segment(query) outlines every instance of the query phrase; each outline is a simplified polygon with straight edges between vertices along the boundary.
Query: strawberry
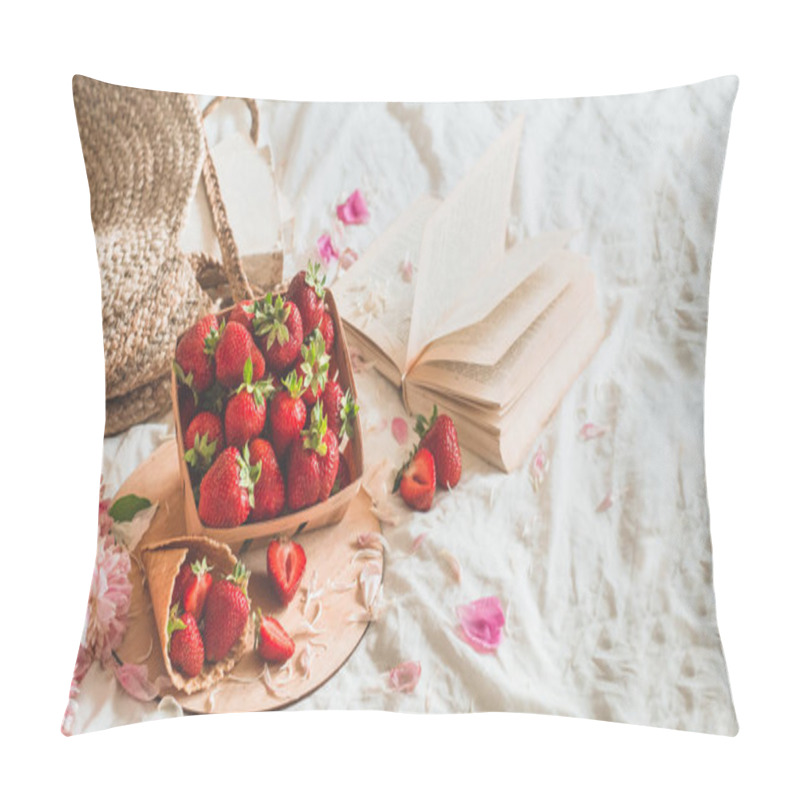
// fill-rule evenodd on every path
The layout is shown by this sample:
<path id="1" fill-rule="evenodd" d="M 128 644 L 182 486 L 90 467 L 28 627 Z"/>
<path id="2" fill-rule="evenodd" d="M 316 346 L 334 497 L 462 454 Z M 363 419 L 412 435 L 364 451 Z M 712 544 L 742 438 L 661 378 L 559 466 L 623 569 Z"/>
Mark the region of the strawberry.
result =
<path id="1" fill-rule="evenodd" d="M 260 303 L 256 304 L 253 323 L 255 335 L 259 338 L 259 344 L 264 354 L 266 365 L 274 372 L 281 372 L 290 366 L 299 356 L 304 336 L 302 318 L 299 310 L 294 303 L 285 301 L 280 294 L 273 299 L 272 294 L 268 294 Z"/>
<path id="2" fill-rule="evenodd" d="M 213 662 L 223 660 L 242 634 L 247 624 L 250 611 L 247 587 L 250 574 L 239 560 L 232 574 L 221 580 L 214 582 L 208 592 L 205 606 L 204 639 L 207 660 Z"/>
<path id="3" fill-rule="evenodd" d="M 324 275 L 320 275 L 321 264 L 317 263 L 309 263 L 308 269 L 301 271 L 295 275 L 290 284 L 286 294 L 287 299 L 293 302 L 299 309 L 303 323 L 303 337 L 308 336 L 320 323 L 324 309 L 325 290 L 324 286 L 325 280 Z"/>
<path id="4" fill-rule="evenodd" d="M 252 337 L 244 326 L 234 321 L 226 324 L 221 332 L 215 353 L 216 361 L 216 379 L 225 386 L 232 389 L 239 385 L 243 379 L 245 365 L 248 359 L 251 361 L 252 377 L 256 382 L 261 379 L 265 372 L 265 365 L 264 358 Z"/>
<path id="5" fill-rule="evenodd" d="M 307 388 L 302 397 L 304 403 L 308 406 L 313 406 L 319 398 L 327 382 L 330 358 L 325 352 L 323 339 L 319 329 L 315 329 L 309 338 L 308 343 L 301 346 L 301 360 L 295 369 L 299 377 L 307 382 Z"/>
<path id="6" fill-rule="evenodd" d="M 178 604 L 182 602 L 183 595 L 191 580 L 193 575 L 191 562 L 185 561 L 181 566 L 174 585 L 171 601 L 171 605 Z"/>
<path id="7" fill-rule="evenodd" d="M 238 526 L 246 521 L 254 504 L 254 485 L 260 476 L 260 465 L 252 467 L 245 461 L 236 447 L 229 446 L 219 455 L 203 478 L 200 484 L 198 511 L 201 520 L 208 526 L 225 528 Z"/>
<path id="8" fill-rule="evenodd" d="M 192 419 L 184 435 L 184 458 L 191 468 L 204 473 L 213 461 L 216 454 L 224 449 L 225 445 L 221 421 L 216 415 L 203 410 Z"/>
<path id="9" fill-rule="evenodd" d="M 289 635 L 276 619 L 259 614 L 260 620 L 256 643 L 256 649 L 265 661 L 269 663 L 283 663 L 293 656 L 295 649 L 295 643 Z"/>
<path id="10" fill-rule="evenodd" d="M 290 539 L 274 539 L 270 542 L 267 552 L 267 571 L 273 590 L 283 606 L 287 606 L 296 593 L 306 565 L 306 556 L 304 550 L 300 544 Z"/>
<path id="11" fill-rule="evenodd" d="M 201 620 L 208 591 L 212 583 L 211 569 L 208 565 L 205 556 L 202 561 L 196 561 L 190 565 L 191 573 L 188 583 L 182 592 L 182 604 L 184 611 L 191 614 L 195 620 Z"/>
<path id="12" fill-rule="evenodd" d="M 287 465 L 287 491 L 289 509 L 294 510 L 306 507 L 327 498 L 330 494 L 337 475 L 339 458 L 338 441 L 334 433 L 327 430 L 327 423 L 322 411 L 321 403 L 317 402 L 312 411 L 309 427 L 302 432 L 302 438 L 294 441 L 291 446 Z"/>
<path id="13" fill-rule="evenodd" d="M 252 521 L 258 521 L 275 517 L 283 510 L 285 502 L 285 483 L 271 443 L 263 439 L 257 438 L 251 441 L 249 445 L 249 464 L 254 465 L 261 463 L 261 473 L 254 487 L 254 505 L 251 515 Z"/>
<path id="14" fill-rule="evenodd" d="M 329 355 L 332 353 L 335 340 L 335 332 L 333 319 L 327 311 L 323 311 L 319 325 L 319 329 L 325 343 L 325 352 Z"/>
<path id="15" fill-rule="evenodd" d="M 411 507 L 418 510 L 427 511 L 431 507 L 436 487 L 436 469 L 433 455 L 426 448 L 419 448 L 414 452 L 409 460 L 397 475 L 393 491 L 399 490 L 402 498 Z"/>
<path id="16" fill-rule="evenodd" d="M 437 482 L 440 487 L 447 488 L 454 488 L 458 483 L 461 476 L 461 453 L 455 426 L 452 419 L 446 415 L 439 416 L 437 408 L 434 404 L 433 413 L 428 421 L 421 414 L 417 418 L 415 429 L 420 437 L 420 446 L 430 451 L 435 461 Z"/>
<path id="17" fill-rule="evenodd" d="M 304 431 L 304 445 L 318 453 L 320 464 L 320 490 L 318 498 L 320 502 L 328 498 L 332 491 L 338 472 L 340 458 L 339 449 L 339 441 L 336 433 L 327 427 L 327 419 L 323 411 L 322 404 L 318 400 L 311 412 L 311 420 L 308 431 Z"/>
<path id="18" fill-rule="evenodd" d="M 202 392 L 209 388 L 214 380 L 214 362 L 213 358 L 218 337 L 219 326 L 215 316 L 211 314 L 204 317 L 184 333 L 177 345 L 175 359 L 175 363 L 181 370 L 175 369 L 179 381 L 196 392 Z"/>
<path id="19" fill-rule="evenodd" d="M 241 325 L 247 329 L 252 337 L 254 334 L 253 321 L 255 314 L 255 301 L 247 300 L 238 302 L 228 316 L 228 322 L 235 322 Z"/>
<path id="20" fill-rule="evenodd" d="M 343 393 L 338 382 L 334 380 L 328 380 L 321 395 L 323 410 L 328 422 L 328 428 L 333 431 L 341 441 L 345 436 L 352 437 L 353 433 L 353 422 L 359 410 L 358 406 L 349 389 Z"/>
<path id="21" fill-rule="evenodd" d="M 290 372 L 282 381 L 284 388 L 276 394 L 270 406 L 269 414 L 272 442 L 275 451 L 279 459 L 283 457 L 292 442 L 298 439 L 305 424 L 307 415 L 306 407 L 301 397 L 306 388 L 305 382 L 294 372 Z"/>
<path id="22" fill-rule="evenodd" d="M 167 631 L 170 637 L 168 651 L 172 666 L 189 678 L 195 677 L 202 671 L 204 660 L 204 644 L 196 620 L 189 611 L 178 617 L 178 606 L 174 605 L 171 610 Z"/>
<path id="23" fill-rule="evenodd" d="M 179 377 L 178 396 L 180 426 L 183 433 L 197 412 L 198 404 L 197 394 L 184 384 L 180 384 L 180 379 Z M 176 372 L 181 369 L 176 361 L 173 366 Z"/>
<path id="24" fill-rule="evenodd" d="M 225 411 L 225 437 L 228 444 L 240 448 L 250 440 L 262 434 L 267 418 L 267 401 L 274 391 L 271 376 L 267 381 L 252 382 L 252 363 L 248 357 L 244 367 L 244 381 L 228 402 Z"/>

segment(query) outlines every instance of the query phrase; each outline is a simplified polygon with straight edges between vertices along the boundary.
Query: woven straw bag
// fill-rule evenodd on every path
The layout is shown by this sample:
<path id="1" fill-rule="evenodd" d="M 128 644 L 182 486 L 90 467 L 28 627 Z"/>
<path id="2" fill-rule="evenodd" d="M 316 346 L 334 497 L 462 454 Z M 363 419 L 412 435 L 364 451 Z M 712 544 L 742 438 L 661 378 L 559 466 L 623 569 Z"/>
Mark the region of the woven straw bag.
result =
<path id="1" fill-rule="evenodd" d="M 91 211 L 101 276 L 106 384 L 106 435 L 114 434 L 167 409 L 170 403 L 170 372 L 177 335 L 212 309 L 215 300 L 234 301 L 254 297 L 228 223 L 202 120 L 222 98 L 215 99 L 201 115 L 194 96 L 130 89 L 75 76 L 73 94 L 91 198 Z M 205 254 L 185 254 L 177 243 L 201 174 L 220 247 L 221 263 Z M 258 110 L 254 101 L 246 100 L 252 115 L 251 137 L 258 140 Z"/>

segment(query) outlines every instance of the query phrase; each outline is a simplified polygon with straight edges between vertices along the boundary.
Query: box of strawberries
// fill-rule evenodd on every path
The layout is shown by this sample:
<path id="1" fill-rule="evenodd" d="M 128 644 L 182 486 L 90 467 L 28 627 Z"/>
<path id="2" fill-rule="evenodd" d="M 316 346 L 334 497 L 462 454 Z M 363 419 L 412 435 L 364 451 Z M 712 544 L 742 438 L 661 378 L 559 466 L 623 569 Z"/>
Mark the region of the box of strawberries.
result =
<path id="1" fill-rule="evenodd" d="M 360 486 L 363 470 L 362 437 L 351 362 L 333 294 L 325 287 L 318 265 L 311 264 L 293 278 L 285 293 L 271 293 L 202 318 L 178 338 L 171 386 L 187 528 L 188 534 L 205 534 L 230 545 L 263 536 L 288 535 L 340 522 Z"/>

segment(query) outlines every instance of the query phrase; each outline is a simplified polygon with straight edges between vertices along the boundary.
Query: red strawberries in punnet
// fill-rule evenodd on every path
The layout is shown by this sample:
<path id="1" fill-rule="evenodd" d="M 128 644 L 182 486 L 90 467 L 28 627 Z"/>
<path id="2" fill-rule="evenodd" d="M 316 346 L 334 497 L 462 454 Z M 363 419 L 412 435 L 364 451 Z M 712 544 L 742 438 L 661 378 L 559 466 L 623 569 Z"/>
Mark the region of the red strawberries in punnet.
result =
<path id="1" fill-rule="evenodd" d="M 292 442 L 299 438 L 305 424 L 307 415 L 306 406 L 301 398 L 306 388 L 306 382 L 294 372 L 290 372 L 282 381 L 283 389 L 277 392 L 270 406 L 270 430 L 273 446 L 279 459 L 283 457 Z"/>
<path id="2" fill-rule="evenodd" d="M 322 411 L 322 404 L 318 402 L 312 411 L 309 427 L 302 432 L 302 437 L 293 441 L 290 447 L 287 464 L 287 499 L 289 508 L 295 511 L 326 499 L 330 494 L 337 476 L 339 460 L 338 440 L 333 432 L 327 430 L 327 423 Z"/>
<path id="3" fill-rule="evenodd" d="M 250 456 L 249 461 L 252 466 L 260 465 L 260 475 L 254 485 L 254 504 L 251 514 L 252 521 L 258 521 L 273 518 L 282 512 L 285 504 L 285 485 L 283 475 L 272 445 L 264 439 L 255 439 L 250 442 L 249 449 Z"/>
<path id="4" fill-rule="evenodd" d="M 251 379 L 258 382 L 265 374 L 265 364 L 264 357 L 250 334 L 244 326 L 236 322 L 227 322 L 221 331 L 215 352 L 216 366 L 216 378 L 224 386 L 232 390 L 243 382 L 245 365 L 249 360 L 251 364 Z"/>
<path id="5" fill-rule="evenodd" d="M 304 336 L 303 329 L 303 321 L 299 310 L 296 305 L 280 296 L 274 297 L 269 293 L 261 303 L 256 304 L 253 323 L 253 327 L 263 353 L 267 367 L 274 372 L 281 373 L 293 364 L 300 354 Z"/>
<path id="6" fill-rule="evenodd" d="M 340 385 L 341 375 L 349 376 L 345 343 L 336 341 L 340 334 L 332 296 L 326 291 L 324 273 L 319 264 L 312 264 L 295 276 L 285 294 L 271 293 L 260 299 L 242 300 L 218 317 L 210 314 L 188 329 L 178 342 L 173 365 L 176 395 L 174 403 L 189 513 L 189 530 L 236 528 L 247 523 L 261 524 L 261 533 L 287 532 L 289 528 L 266 522 L 321 503 L 352 481 L 348 467 L 360 462 L 360 450 L 350 442 L 357 428 L 353 423 L 359 410 L 352 389 Z M 324 517 L 310 514 L 297 521 L 320 524 Z M 353 451 L 349 466 L 341 453 Z M 182 593 L 174 599 L 183 613 Z M 332 513 L 345 506 L 331 506 Z M 196 616 L 202 632 L 204 622 Z"/>
<path id="7" fill-rule="evenodd" d="M 202 473 L 206 471 L 213 461 L 217 454 L 223 450 L 225 446 L 222 424 L 218 416 L 210 412 L 203 411 L 196 415 L 189 424 L 184 435 L 185 460 L 190 467 Z"/>
<path id="8" fill-rule="evenodd" d="M 301 398 L 307 406 L 313 406 L 320 397 L 327 382 L 330 358 L 325 352 L 323 339 L 318 329 L 315 329 L 307 343 L 301 347 L 301 360 L 295 370 L 298 376 L 306 383 L 307 387 Z"/>
<path id="9" fill-rule="evenodd" d="M 228 401 L 225 411 L 225 437 L 228 444 L 241 449 L 248 441 L 262 434 L 267 418 L 267 403 L 274 390 L 271 378 L 265 381 L 253 382 L 252 362 L 248 358 L 243 371 L 244 381 Z"/>
<path id="10" fill-rule="evenodd" d="M 195 392 L 201 392 L 207 390 L 214 381 L 214 355 L 219 327 L 216 317 L 212 314 L 204 317 L 187 331 L 181 338 L 177 346 L 175 358 L 175 372 L 179 381 Z"/>
<path id="11" fill-rule="evenodd" d="M 260 475 L 260 465 L 250 466 L 236 447 L 227 447 L 218 457 L 203 478 L 200 487 L 200 496 L 198 511 L 201 520 L 210 527 L 235 527 L 245 523 L 254 504 L 254 485 Z"/>
<path id="12" fill-rule="evenodd" d="M 287 293 L 287 299 L 296 305 L 300 312 L 303 323 L 303 337 L 307 336 L 320 324 L 324 311 L 325 289 L 325 276 L 320 274 L 321 267 L 319 263 L 309 264 L 308 269 L 298 272 L 291 281 Z"/>

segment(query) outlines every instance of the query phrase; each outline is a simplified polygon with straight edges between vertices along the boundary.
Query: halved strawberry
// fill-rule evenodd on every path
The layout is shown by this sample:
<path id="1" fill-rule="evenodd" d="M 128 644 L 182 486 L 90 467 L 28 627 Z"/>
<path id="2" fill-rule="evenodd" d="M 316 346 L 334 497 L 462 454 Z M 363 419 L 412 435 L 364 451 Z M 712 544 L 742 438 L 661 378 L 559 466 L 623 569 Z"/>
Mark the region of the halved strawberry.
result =
<path id="1" fill-rule="evenodd" d="M 436 488 L 436 471 L 433 455 L 426 448 L 419 448 L 412 456 L 410 460 L 401 470 L 397 476 L 394 487 L 394 492 L 399 489 L 401 497 L 411 507 L 417 510 L 427 511 L 431 507 Z"/>
<path id="2" fill-rule="evenodd" d="M 210 572 L 212 568 L 208 566 L 205 556 L 202 561 L 196 561 L 191 564 L 191 576 L 183 592 L 182 599 L 182 604 L 185 612 L 192 614 L 195 620 L 201 620 L 208 591 L 213 581 Z"/>
<path id="3" fill-rule="evenodd" d="M 420 414 L 417 418 L 415 429 L 420 438 L 420 446 L 430 451 L 434 458 L 438 485 L 444 488 L 454 488 L 460 480 L 462 468 L 461 453 L 455 426 L 452 418 L 446 415 L 439 416 L 437 406 L 434 405 L 431 417 L 427 419 Z"/>
<path id="4" fill-rule="evenodd" d="M 269 663 L 282 663 L 291 658 L 295 650 L 295 644 L 293 640 L 277 620 L 271 617 L 261 615 L 257 636 L 256 649 L 265 661 Z"/>
<path id="5" fill-rule="evenodd" d="M 267 571 L 275 593 L 283 605 L 287 605 L 295 595 L 306 566 L 306 555 L 301 545 L 293 540 L 285 539 L 275 539 L 270 543 L 267 553 Z"/>

